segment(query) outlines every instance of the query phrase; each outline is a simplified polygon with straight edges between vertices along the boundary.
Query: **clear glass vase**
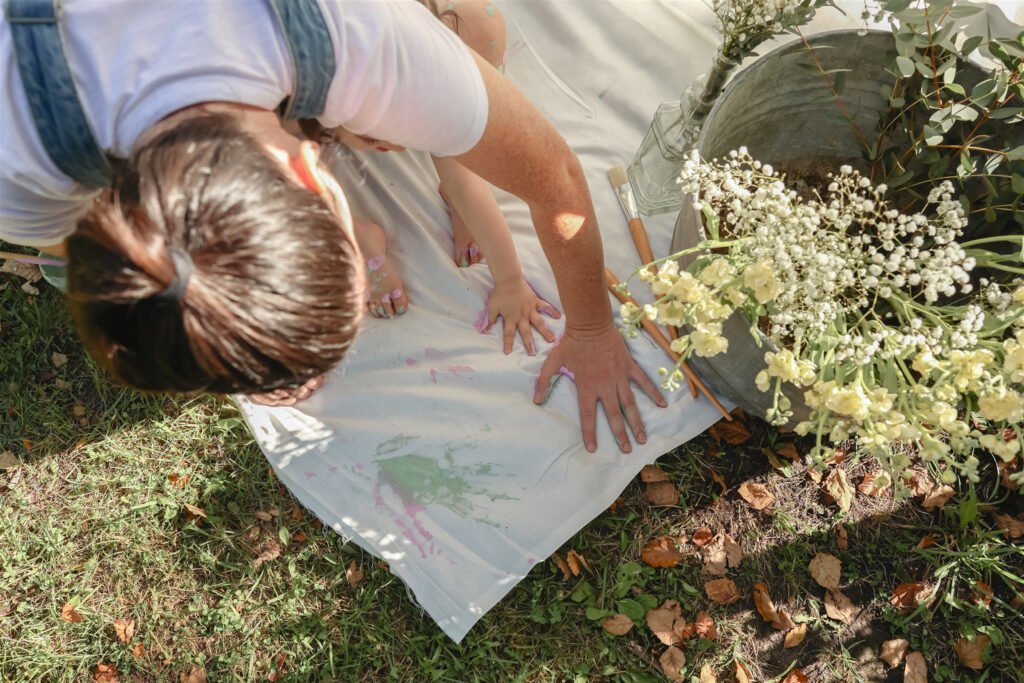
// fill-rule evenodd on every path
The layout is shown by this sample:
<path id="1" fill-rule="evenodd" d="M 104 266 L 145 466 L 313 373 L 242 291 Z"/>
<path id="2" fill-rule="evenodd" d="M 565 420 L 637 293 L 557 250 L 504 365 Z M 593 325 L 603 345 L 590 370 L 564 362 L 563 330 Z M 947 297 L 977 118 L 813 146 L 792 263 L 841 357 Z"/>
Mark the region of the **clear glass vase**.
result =
<path id="1" fill-rule="evenodd" d="M 700 75 L 678 100 L 662 103 L 655 113 L 651 126 L 627 170 L 628 176 L 640 211 L 648 215 L 680 210 L 683 202 L 683 196 L 676 181 L 681 173 L 686 153 L 695 147 L 703 123 L 722 90 L 729 75 L 740 62 L 725 56 L 720 48 L 716 53 L 711 73 Z"/>

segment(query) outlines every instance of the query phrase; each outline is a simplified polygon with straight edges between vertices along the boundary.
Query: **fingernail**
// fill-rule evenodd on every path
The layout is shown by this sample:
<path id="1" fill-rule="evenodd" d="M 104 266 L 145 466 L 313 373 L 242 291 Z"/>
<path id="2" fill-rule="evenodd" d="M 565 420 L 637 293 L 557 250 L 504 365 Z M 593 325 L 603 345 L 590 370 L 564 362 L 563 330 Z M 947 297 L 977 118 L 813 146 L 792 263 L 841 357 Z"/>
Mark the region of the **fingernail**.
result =
<path id="1" fill-rule="evenodd" d="M 400 314 L 404 313 L 406 309 L 405 306 L 399 306 L 398 311 L 399 315 Z"/>
<path id="2" fill-rule="evenodd" d="M 667 403 L 664 399 L 660 399 L 657 405 L 662 408 L 667 407 Z"/>
<path id="3" fill-rule="evenodd" d="M 585 445 L 586 450 L 591 453 L 595 452 L 596 448 L 596 443 L 590 442 Z"/>
<path id="4" fill-rule="evenodd" d="M 463 255 L 461 259 L 461 266 L 464 267 L 468 267 L 468 263 L 467 259 L 465 255 Z"/>

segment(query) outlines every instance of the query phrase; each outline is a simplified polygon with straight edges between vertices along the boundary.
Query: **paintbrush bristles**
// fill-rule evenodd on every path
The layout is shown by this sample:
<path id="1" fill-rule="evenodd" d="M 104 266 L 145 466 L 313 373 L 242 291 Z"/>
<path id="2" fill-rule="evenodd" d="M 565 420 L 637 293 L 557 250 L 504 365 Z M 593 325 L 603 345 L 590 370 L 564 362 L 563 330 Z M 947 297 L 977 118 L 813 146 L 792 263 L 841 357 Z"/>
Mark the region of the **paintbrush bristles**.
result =
<path id="1" fill-rule="evenodd" d="M 629 182 L 625 164 L 619 164 L 609 169 L 607 173 L 610 181 L 613 187 L 617 188 Z"/>

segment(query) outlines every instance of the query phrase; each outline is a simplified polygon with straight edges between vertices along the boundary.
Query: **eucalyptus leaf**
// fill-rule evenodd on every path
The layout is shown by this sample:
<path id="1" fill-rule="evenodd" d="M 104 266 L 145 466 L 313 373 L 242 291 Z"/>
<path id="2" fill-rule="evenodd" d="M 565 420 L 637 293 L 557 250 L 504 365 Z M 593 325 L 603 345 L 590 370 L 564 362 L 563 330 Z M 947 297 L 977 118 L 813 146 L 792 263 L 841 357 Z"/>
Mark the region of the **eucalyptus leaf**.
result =
<path id="1" fill-rule="evenodd" d="M 981 36 L 971 36 L 965 40 L 960 49 L 960 54 L 965 57 L 967 56 L 975 50 L 984 42 L 984 38 Z"/>
<path id="2" fill-rule="evenodd" d="M 1008 161 L 1024 159 L 1024 145 L 1012 149 L 1007 152 L 1005 157 Z"/>
<path id="3" fill-rule="evenodd" d="M 910 59 L 901 55 L 896 57 L 896 63 L 901 75 L 906 78 L 912 76 L 916 68 L 914 62 Z"/>

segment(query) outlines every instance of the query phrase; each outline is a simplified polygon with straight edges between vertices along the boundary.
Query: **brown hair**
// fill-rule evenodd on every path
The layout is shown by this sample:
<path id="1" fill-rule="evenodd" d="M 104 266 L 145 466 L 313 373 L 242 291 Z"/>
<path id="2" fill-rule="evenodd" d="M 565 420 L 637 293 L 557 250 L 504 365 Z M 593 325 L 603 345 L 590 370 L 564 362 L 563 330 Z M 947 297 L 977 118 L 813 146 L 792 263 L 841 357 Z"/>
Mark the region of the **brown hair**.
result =
<path id="1" fill-rule="evenodd" d="M 110 200 L 96 204 L 69 241 L 69 304 L 83 340 L 91 355 L 119 381 L 143 390 L 238 392 L 255 393 L 299 385 L 337 365 L 351 345 L 364 311 L 363 270 L 356 246 L 320 196 L 296 182 L 228 115 L 212 115 L 188 119 L 138 149 L 120 171 Z M 168 302 L 157 296 L 166 290 L 177 273 L 168 249 L 175 246 L 188 253 L 195 267 L 182 299 Z"/>

